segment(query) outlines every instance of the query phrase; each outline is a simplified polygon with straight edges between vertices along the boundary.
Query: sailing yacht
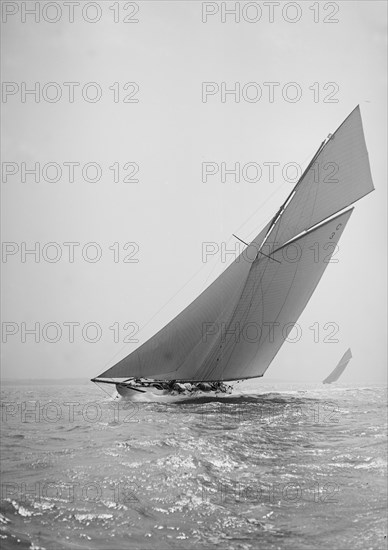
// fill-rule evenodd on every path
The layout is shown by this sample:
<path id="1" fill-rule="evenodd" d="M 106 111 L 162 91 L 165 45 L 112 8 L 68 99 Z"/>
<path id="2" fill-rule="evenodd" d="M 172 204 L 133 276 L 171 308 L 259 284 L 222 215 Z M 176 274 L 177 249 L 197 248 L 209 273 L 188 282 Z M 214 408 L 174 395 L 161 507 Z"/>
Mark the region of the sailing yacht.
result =
<path id="1" fill-rule="evenodd" d="M 374 190 L 359 107 L 358 105 L 333 134 L 329 135 L 321 144 L 290 194 L 270 221 L 225 271 L 178 315 L 134 351 L 93 379 L 95 383 L 114 384 L 119 394 L 133 400 L 165 400 L 207 395 L 229 395 L 234 381 L 263 376 L 288 336 L 290 328 L 295 324 L 308 303 L 327 266 L 353 211 L 350 205 Z"/>
<path id="2" fill-rule="evenodd" d="M 338 380 L 346 368 L 352 357 L 352 354 L 350 348 L 349 348 L 344 354 L 339 362 L 335 368 L 330 374 L 328 377 L 323 380 L 324 385 L 325 384 L 330 384 Z"/>

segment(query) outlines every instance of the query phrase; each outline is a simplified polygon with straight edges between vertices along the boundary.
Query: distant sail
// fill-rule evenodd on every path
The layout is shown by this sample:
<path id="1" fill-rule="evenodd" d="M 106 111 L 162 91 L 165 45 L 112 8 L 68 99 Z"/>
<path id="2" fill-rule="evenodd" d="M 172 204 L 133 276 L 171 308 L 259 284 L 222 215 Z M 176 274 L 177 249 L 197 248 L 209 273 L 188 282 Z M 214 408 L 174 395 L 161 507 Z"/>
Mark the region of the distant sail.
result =
<path id="1" fill-rule="evenodd" d="M 352 357 L 352 356 L 351 352 L 350 347 L 345 353 L 338 364 L 329 376 L 324 380 L 323 381 L 324 384 L 329 384 L 334 382 L 337 381 L 342 374 L 346 368 Z"/>
<path id="2" fill-rule="evenodd" d="M 322 144 L 309 166 L 279 211 L 248 247 L 214 282 L 177 316 L 137 349 L 101 374 L 97 378 L 152 378 L 158 380 L 202 381 L 223 381 L 262 376 L 272 361 L 307 304 L 326 268 L 353 209 L 342 210 L 374 189 L 373 185 L 358 106 L 349 116 L 330 139 Z"/>

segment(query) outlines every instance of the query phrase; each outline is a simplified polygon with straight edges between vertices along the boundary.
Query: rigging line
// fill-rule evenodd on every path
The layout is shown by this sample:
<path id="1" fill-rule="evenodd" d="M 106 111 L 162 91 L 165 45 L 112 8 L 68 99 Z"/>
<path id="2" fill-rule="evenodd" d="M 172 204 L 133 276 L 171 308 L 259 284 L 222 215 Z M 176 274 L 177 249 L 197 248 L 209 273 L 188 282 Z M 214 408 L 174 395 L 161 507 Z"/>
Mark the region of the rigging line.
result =
<path id="1" fill-rule="evenodd" d="M 94 381 L 94 382 L 100 390 L 107 394 L 111 399 L 112 395 L 107 392 L 101 384 L 100 386 L 101 382 L 100 384 L 96 381 Z"/>
<path id="2" fill-rule="evenodd" d="M 274 258 L 271 258 L 273 257 L 267 255 L 260 250 L 259 251 L 258 249 L 257 254 L 261 254 L 266 257 L 275 261 L 279 263 L 282 263 Z M 234 234 L 231 234 L 240 241 L 244 243 L 245 245 L 250 246 L 249 244 L 244 241 Z"/>
<path id="3" fill-rule="evenodd" d="M 231 234 L 241 242 L 247 246 L 249 246 L 249 244 L 244 241 L 236 235 L 235 234 Z"/>

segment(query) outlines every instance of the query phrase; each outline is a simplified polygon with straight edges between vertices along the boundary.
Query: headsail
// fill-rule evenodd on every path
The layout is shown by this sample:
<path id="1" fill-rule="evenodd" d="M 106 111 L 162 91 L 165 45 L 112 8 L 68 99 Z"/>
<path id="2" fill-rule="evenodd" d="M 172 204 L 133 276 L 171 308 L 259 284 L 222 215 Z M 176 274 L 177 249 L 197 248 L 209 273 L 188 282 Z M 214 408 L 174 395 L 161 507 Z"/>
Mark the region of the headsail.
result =
<path id="1" fill-rule="evenodd" d="M 269 227 L 268 223 L 252 242 L 216 280 L 208 287 L 186 308 L 164 327 L 136 350 L 99 376 L 104 378 L 153 377 L 164 380 L 177 379 L 177 372 L 190 354 L 195 355 L 194 351 L 203 338 L 203 331 L 206 324 L 217 323 L 219 319 L 228 318 L 235 308 L 239 300 L 253 261 Z"/>
<path id="2" fill-rule="evenodd" d="M 323 381 L 324 384 L 329 384 L 334 382 L 337 381 L 342 374 L 346 368 L 352 357 L 352 354 L 350 348 L 345 352 L 345 353 L 341 359 L 338 364 L 328 377 L 324 380 Z"/>
<path id="3" fill-rule="evenodd" d="M 327 142 L 323 144 L 285 203 L 274 218 L 259 234 L 250 245 L 209 287 L 167 325 L 133 352 L 101 374 L 97 378 L 120 378 L 141 377 L 162 380 L 213 381 L 239 379 L 260 376 L 265 372 L 307 304 L 327 265 L 328 258 L 334 250 L 353 209 L 337 213 L 374 189 L 373 185 L 358 106 Z M 318 262 L 313 250 L 318 248 L 319 254 Z"/>

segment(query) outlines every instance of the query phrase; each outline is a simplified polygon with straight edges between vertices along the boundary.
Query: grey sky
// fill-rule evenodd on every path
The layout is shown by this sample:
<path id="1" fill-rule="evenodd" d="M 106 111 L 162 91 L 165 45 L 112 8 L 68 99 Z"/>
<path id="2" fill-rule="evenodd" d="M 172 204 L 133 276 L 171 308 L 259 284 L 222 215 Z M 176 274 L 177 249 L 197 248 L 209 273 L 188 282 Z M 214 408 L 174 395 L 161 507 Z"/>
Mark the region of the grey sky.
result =
<path id="1" fill-rule="evenodd" d="M 23 24 L 20 4 L 3 25 L 2 42 L 3 81 L 31 86 L 40 81 L 39 103 L 28 94 L 25 104 L 19 91 L 3 102 L 2 160 L 16 165 L 57 162 L 64 170 L 59 182 L 21 180 L 20 171 L 2 182 L 3 206 L 2 241 L 32 244 L 58 243 L 63 254 L 58 263 L 50 263 L 40 254 L 37 264 L 30 255 L 23 264 L 20 250 L 3 260 L 3 322 L 14 322 L 18 332 L 3 343 L 3 377 L 93 377 L 136 347 L 122 342 L 131 332 L 122 327 L 129 321 L 141 327 L 154 318 L 137 336 L 141 343 L 187 305 L 226 265 L 218 253 L 211 262 L 202 262 L 203 242 L 236 244 L 232 232 L 249 241 L 267 222 L 293 187 L 277 168 L 274 181 L 269 181 L 267 168 L 258 183 L 221 181 L 219 175 L 201 181 L 202 162 L 248 163 L 295 162 L 304 167 L 328 132 L 333 132 L 354 107 L 359 103 L 376 191 L 359 202 L 340 242 L 339 263 L 330 265 L 299 322 L 303 334 L 299 342 L 285 344 L 266 374 L 275 378 L 321 380 L 350 346 L 354 357 L 342 380 L 383 382 L 386 376 L 386 102 L 386 2 L 338 2 L 337 23 L 323 23 L 329 12 L 319 14 L 320 22 L 314 23 L 313 2 L 299 2 L 302 16 L 296 23 L 287 23 L 279 10 L 270 24 L 262 2 L 263 16 L 256 24 L 230 17 L 222 24 L 220 11 L 203 24 L 201 2 L 138 2 L 138 23 L 114 23 L 113 2 L 103 2 L 100 22 L 88 23 L 76 11 L 74 24 L 65 15 L 56 23 L 36 22 L 29 15 Z M 259 101 L 221 102 L 219 93 L 201 100 L 202 82 L 260 83 L 264 94 Z M 42 329 L 49 322 L 60 324 L 63 332 L 58 342 L 48 342 L 41 333 L 39 344 L 32 335 L 21 341 L 22 323 Z M 103 174 L 99 182 L 84 181 L 79 167 L 75 168 L 75 182 L 69 182 L 63 162 L 98 163 Z M 126 161 L 139 165 L 138 183 L 114 183 L 113 163 L 120 164 L 120 179 L 131 172 L 122 170 Z M 102 249 L 102 259 L 94 264 L 82 259 L 82 245 L 96 241 Z M 103 336 L 98 343 L 85 342 L 80 329 L 88 322 L 99 323 Z M 96 104 L 83 100 L 80 89 L 88 82 L 97 82 L 103 94 Z M 45 101 L 41 90 L 47 82 L 57 82 L 64 96 L 56 103 Z M 303 95 L 295 104 L 284 99 L 280 91 L 289 82 L 297 83 Z M 126 81 L 138 83 L 137 104 L 121 100 L 135 88 L 122 89 Z M 325 323 L 338 324 L 337 344 L 322 341 L 331 334 Z M 67 101 L 65 82 L 77 82 L 74 104 Z M 264 82 L 279 82 L 272 104 Z M 71 264 L 65 242 L 80 242 Z M 74 343 L 69 342 L 68 322 L 75 322 Z M 113 102 L 116 88 L 108 89 L 118 81 L 121 101 Z M 314 343 L 313 323 L 320 327 L 319 343 Z M 132 250 L 137 264 L 121 261 Z M 115 242 L 119 243 L 120 262 L 114 263 Z M 120 327 L 119 343 L 114 342 L 114 324 Z M 338 102 L 325 102 L 330 91 Z M 135 242 L 134 247 L 122 250 L 126 242 Z"/>

